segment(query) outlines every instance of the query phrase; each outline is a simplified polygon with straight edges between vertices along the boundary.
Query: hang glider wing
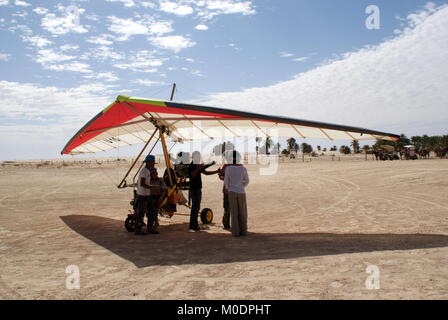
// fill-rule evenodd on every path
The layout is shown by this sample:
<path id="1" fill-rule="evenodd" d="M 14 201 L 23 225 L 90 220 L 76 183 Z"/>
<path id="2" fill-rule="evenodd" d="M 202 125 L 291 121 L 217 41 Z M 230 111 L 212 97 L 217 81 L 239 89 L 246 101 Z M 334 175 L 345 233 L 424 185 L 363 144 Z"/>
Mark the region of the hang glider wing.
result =
<path id="1" fill-rule="evenodd" d="M 361 128 L 275 116 L 211 107 L 164 101 L 150 100 L 126 96 L 119 96 L 116 100 L 81 128 L 62 150 L 61 154 L 74 154 L 95 153 L 123 146 L 133 145 L 146 142 L 157 127 L 165 127 L 170 140 L 179 142 L 200 139 L 206 139 L 256 136 L 257 137 L 278 137 L 321 138 L 333 140 L 398 140 L 399 135 Z"/>

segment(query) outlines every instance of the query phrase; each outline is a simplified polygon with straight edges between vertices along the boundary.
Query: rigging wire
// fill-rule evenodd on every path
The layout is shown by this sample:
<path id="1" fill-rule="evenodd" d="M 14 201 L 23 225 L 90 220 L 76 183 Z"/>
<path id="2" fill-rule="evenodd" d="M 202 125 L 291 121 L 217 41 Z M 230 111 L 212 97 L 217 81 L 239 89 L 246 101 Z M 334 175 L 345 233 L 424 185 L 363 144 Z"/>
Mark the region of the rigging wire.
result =
<path id="1" fill-rule="evenodd" d="M 86 145 L 85 147 L 89 153 L 86 153 L 96 162 L 100 169 L 100 172 L 102 172 L 102 174 L 106 176 L 106 177 L 111 183 L 115 185 L 115 184 L 112 177 L 111 176 L 106 174 L 105 171 L 106 169 L 102 166 L 103 164 L 103 162 L 100 162 L 95 158 L 94 153 L 96 152 L 89 150 L 89 149 Z"/>
<path id="2" fill-rule="evenodd" d="M 148 93 L 150 99 L 153 95 L 155 97 L 157 95 L 163 91 L 161 90 L 166 90 L 167 88 L 171 86 L 172 85 L 166 85 L 159 87 L 160 88 L 154 90 L 150 93 Z"/>
<path id="3" fill-rule="evenodd" d="M 196 101 L 199 100 L 206 98 L 210 98 L 211 94 L 206 94 L 195 89 L 193 89 L 189 87 L 182 84 L 182 87 L 191 92 L 192 93 L 188 93 L 183 90 L 179 92 L 186 93 L 192 97 L 196 97 Z M 215 94 L 212 99 L 215 100 L 233 108 L 238 109 L 244 110 L 248 108 L 246 106 L 246 108 L 240 105 L 237 105 L 224 100 L 221 98 L 217 98 Z M 214 104 L 214 106 L 219 106 L 216 104 Z"/>
<path id="4" fill-rule="evenodd" d="M 186 85 L 182 84 L 179 86 L 178 84 L 178 87 L 182 86 L 181 87 L 188 91 L 192 93 L 191 95 L 193 96 L 206 97 L 209 95 L 207 94 L 202 93 L 204 92 L 199 92 L 198 90 L 190 88 L 189 86 L 184 86 Z"/>
<path id="5" fill-rule="evenodd" d="M 174 143 L 168 151 L 168 152 L 172 152 L 170 151 L 176 146 L 177 142 L 178 141 L 174 142 Z"/>
<path id="6" fill-rule="evenodd" d="M 188 97 L 189 96 L 193 98 L 191 101 L 196 101 L 193 99 L 197 98 L 197 96 L 193 94 L 187 92 L 179 89 L 177 89 L 175 90 L 179 92 L 177 93 L 181 93 L 180 94 Z M 187 101 L 190 99 L 184 99 Z M 180 100 L 182 99 L 177 99 Z"/>
<path id="7" fill-rule="evenodd" d="M 113 178 L 105 172 L 106 168 L 103 167 L 103 162 L 104 160 L 101 162 L 96 159 L 92 153 L 89 153 L 89 155 L 96 163 L 100 169 L 100 172 L 109 180 L 111 184 L 116 185 Z"/>

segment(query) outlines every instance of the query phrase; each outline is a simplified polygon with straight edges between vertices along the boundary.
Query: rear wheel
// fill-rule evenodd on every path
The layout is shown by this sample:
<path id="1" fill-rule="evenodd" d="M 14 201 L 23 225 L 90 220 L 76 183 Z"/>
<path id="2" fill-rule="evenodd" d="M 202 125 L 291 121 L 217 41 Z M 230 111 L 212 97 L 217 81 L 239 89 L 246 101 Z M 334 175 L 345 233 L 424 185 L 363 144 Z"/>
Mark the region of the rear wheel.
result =
<path id="1" fill-rule="evenodd" d="M 134 217 L 128 216 L 125 221 L 125 227 L 128 232 L 134 232 L 135 228 L 135 219 L 133 218 Z"/>
<path id="2" fill-rule="evenodd" d="M 212 223 L 213 219 L 213 212 L 212 210 L 208 208 L 204 208 L 201 212 L 200 214 L 201 222 L 204 224 L 208 224 Z"/>

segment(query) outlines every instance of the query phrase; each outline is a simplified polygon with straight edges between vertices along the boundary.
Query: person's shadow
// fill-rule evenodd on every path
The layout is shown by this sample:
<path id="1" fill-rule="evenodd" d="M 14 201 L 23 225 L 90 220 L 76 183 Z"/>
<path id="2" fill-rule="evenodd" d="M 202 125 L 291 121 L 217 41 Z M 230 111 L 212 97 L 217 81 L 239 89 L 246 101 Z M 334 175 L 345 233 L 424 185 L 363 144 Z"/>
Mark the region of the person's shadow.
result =
<path id="1" fill-rule="evenodd" d="M 211 234 L 205 231 L 194 233 L 187 232 L 187 224 L 160 226 L 160 235 L 135 236 L 124 229 L 123 221 L 96 216 L 78 215 L 60 216 L 65 224 L 82 236 L 94 242 L 117 255 L 133 263 L 138 267 L 144 267 L 158 265 L 209 264 L 215 264 L 292 258 L 390 250 L 407 250 L 444 247 L 448 246 L 448 236 L 444 235 L 418 234 L 347 234 L 313 233 L 253 233 L 246 237 L 233 237 L 228 233 Z"/>

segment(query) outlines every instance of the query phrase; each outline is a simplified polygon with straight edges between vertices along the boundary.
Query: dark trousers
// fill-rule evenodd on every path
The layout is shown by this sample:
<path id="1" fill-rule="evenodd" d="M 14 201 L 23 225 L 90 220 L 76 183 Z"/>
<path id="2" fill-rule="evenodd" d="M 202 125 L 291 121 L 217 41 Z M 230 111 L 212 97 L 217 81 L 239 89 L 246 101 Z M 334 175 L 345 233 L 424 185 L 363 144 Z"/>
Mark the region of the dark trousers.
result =
<path id="1" fill-rule="evenodd" d="M 137 214 L 135 224 L 135 230 L 136 232 L 141 230 L 141 227 L 144 216 L 146 215 L 148 219 L 148 223 L 147 228 L 153 228 L 156 220 L 157 214 L 156 202 L 156 198 L 149 196 L 141 196 L 139 195 L 137 199 Z"/>
<path id="2" fill-rule="evenodd" d="M 198 216 L 201 204 L 202 194 L 202 190 L 200 189 L 190 189 L 189 193 L 192 205 L 191 204 L 190 220 L 190 224 L 189 228 L 192 229 L 197 229 L 199 228 L 198 221 Z"/>
<path id="3" fill-rule="evenodd" d="M 230 228 L 230 213 L 229 198 L 228 193 L 223 193 L 223 204 L 224 212 L 222 221 L 224 228 Z"/>

